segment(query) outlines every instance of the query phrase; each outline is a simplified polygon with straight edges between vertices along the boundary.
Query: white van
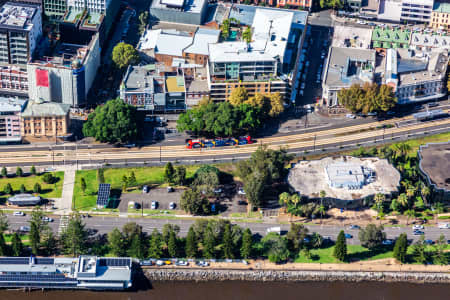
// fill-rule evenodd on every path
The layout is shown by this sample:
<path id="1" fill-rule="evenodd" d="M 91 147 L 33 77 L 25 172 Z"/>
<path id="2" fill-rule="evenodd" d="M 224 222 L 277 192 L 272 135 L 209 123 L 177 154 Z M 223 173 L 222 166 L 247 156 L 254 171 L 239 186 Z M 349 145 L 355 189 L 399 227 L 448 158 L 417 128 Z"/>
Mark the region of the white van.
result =
<path id="1" fill-rule="evenodd" d="M 276 232 L 274 233 L 281 234 L 281 227 L 271 227 L 267 229 L 267 233 Z"/>
<path id="2" fill-rule="evenodd" d="M 438 225 L 439 229 L 448 229 L 450 228 L 450 224 L 448 223 L 441 223 L 439 224 Z"/>

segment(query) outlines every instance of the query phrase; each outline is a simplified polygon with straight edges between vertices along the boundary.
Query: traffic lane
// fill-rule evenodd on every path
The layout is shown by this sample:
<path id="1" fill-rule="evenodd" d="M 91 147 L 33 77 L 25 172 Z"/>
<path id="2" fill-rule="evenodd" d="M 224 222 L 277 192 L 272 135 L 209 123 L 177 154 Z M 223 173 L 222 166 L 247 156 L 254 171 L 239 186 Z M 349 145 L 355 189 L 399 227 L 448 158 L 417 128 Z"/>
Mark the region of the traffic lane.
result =
<path id="1" fill-rule="evenodd" d="M 24 216 L 19 216 L 7 215 L 8 220 L 9 224 L 9 229 L 13 231 L 19 231 L 20 227 L 23 226 L 28 226 L 30 225 L 31 215 L 30 217 L 31 212 L 24 212 L 27 214 Z M 54 221 L 53 222 L 49 222 L 47 223 L 51 229 L 55 232 L 57 232 L 59 227 L 60 217 L 47 214 L 46 215 L 51 217 Z"/>

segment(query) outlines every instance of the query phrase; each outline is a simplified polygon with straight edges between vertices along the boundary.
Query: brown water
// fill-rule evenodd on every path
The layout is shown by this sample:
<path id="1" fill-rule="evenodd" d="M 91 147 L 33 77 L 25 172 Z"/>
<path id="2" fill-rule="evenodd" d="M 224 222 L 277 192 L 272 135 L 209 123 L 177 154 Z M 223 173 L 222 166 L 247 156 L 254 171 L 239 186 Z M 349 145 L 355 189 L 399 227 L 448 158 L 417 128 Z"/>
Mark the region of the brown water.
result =
<path id="1" fill-rule="evenodd" d="M 210 300 L 227 300 L 231 299 L 260 300 L 266 299 L 283 300 L 295 299 L 316 300 L 394 300 L 432 300 L 450 300 L 450 284 L 417 284 L 395 283 L 349 283 L 337 282 L 333 283 L 323 282 L 288 283 L 274 283 L 236 282 L 209 282 L 205 283 L 183 282 L 154 282 L 151 290 L 135 292 L 101 292 L 79 291 L 40 291 L 28 292 L 0 290 L 0 300 L 161 300 Z"/>

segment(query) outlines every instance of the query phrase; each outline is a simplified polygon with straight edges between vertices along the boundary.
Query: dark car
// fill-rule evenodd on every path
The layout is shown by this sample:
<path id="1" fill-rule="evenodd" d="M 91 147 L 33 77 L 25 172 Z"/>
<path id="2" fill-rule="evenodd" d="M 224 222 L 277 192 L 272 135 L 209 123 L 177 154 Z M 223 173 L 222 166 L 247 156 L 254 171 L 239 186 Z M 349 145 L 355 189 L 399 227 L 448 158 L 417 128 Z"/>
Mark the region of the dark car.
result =
<path id="1" fill-rule="evenodd" d="M 424 243 L 428 245 L 433 245 L 434 243 L 434 241 L 429 239 L 425 239 L 427 240 L 424 240 Z"/>

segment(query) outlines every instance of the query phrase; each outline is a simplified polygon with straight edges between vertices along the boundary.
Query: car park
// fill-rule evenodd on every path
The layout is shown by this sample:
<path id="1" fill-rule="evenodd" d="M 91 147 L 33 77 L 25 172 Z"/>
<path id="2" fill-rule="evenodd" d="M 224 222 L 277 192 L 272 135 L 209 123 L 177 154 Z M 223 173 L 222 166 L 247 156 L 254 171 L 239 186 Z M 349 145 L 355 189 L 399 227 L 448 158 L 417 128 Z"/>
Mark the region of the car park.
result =
<path id="1" fill-rule="evenodd" d="M 13 215 L 16 216 L 26 216 L 24 215 L 26 214 L 21 211 L 17 211 L 19 212 L 14 212 Z"/>
<path id="2" fill-rule="evenodd" d="M 415 230 L 419 230 L 424 229 L 424 226 L 422 225 L 413 225 L 412 229 Z"/>
<path id="3" fill-rule="evenodd" d="M 156 201 L 152 201 L 151 204 L 151 209 L 156 209 L 158 205 L 158 202 Z"/>

